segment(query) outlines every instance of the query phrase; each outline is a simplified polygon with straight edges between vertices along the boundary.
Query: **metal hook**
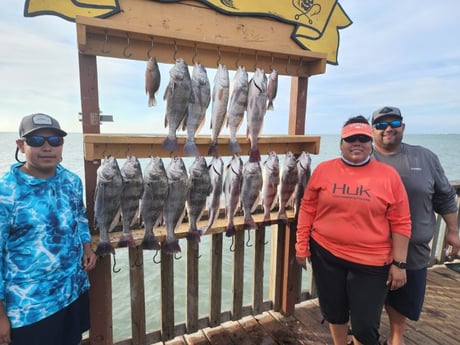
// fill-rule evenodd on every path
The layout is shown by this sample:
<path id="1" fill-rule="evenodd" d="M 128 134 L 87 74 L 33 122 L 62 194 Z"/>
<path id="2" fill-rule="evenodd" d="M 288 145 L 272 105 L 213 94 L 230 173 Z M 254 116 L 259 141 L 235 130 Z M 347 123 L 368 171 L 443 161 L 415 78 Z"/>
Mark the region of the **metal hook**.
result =
<path id="1" fill-rule="evenodd" d="M 110 50 L 106 50 L 105 48 L 108 40 L 108 30 L 104 30 L 105 34 L 105 39 L 103 43 L 103 46 L 101 50 L 102 53 L 106 54 L 110 53 Z"/>
<path id="2" fill-rule="evenodd" d="M 114 261 L 113 265 L 112 270 L 114 273 L 119 273 L 121 270 L 121 268 L 117 270 L 115 269 L 116 265 L 116 258 L 114 253 L 113 255 L 113 263 Z"/>
<path id="3" fill-rule="evenodd" d="M 195 59 L 197 55 L 197 45 L 195 41 L 194 45 L 195 51 L 194 49 L 194 54 L 192 58 L 192 63 L 195 64 Z"/>
<path id="4" fill-rule="evenodd" d="M 285 67 L 286 74 L 289 75 L 288 69 L 288 65 L 290 65 L 291 59 L 290 55 L 288 55 L 288 62 Z"/>
<path id="5" fill-rule="evenodd" d="M 217 66 L 219 66 L 221 58 L 221 55 L 220 46 L 218 46 L 218 56 L 217 63 L 216 61 Z"/>
<path id="6" fill-rule="evenodd" d="M 154 48 L 154 39 L 155 38 L 151 37 L 151 47 L 148 51 L 147 53 L 147 57 L 149 60 L 151 56 L 150 55 L 151 52 Z"/>
<path id="7" fill-rule="evenodd" d="M 248 238 L 246 242 L 246 246 L 248 247 L 252 247 L 252 244 L 249 244 L 250 240 L 250 230 L 248 230 Z"/>
<path id="8" fill-rule="evenodd" d="M 129 57 L 133 54 L 129 53 L 128 55 L 127 50 L 130 45 L 130 40 L 128 32 L 126 35 L 127 37 L 127 45 L 124 49 L 123 51 L 123 55 L 126 57 Z"/>
<path id="9" fill-rule="evenodd" d="M 235 239 L 233 235 L 232 237 L 232 241 L 230 247 L 230 252 L 235 252 Z"/>
<path id="10" fill-rule="evenodd" d="M 174 39 L 174 49 L 173 60 L 176 61 L 176 56 L 178 48 L 177 47 L 177 43 Z"/>
<path id="11" fill-rule="evenodd" d="M 255 58 L 254 71 L 256 71 L 258 62 L 258 53 L 256 50 L 255 54 Z"/>
<path id="12" fill-rule="evenodd" d="M 156 258 L 159 252 L 159 250 L 156 250 L 156 251 L 152 259 L 152 261 L 156 264 L 160 264 L 161 262 L 161 258 L 160 260 L 156 260 Z"/>
<path id="13" fill-rule="evenodd" d="M 179 253 L 178 255 L 179 252 L 175 252 L 177 253 L 174 253 L 174 259 L 177 260 L 181 259 L 183 257 L 181 255 L 179 256 L 178 257 Z"/>

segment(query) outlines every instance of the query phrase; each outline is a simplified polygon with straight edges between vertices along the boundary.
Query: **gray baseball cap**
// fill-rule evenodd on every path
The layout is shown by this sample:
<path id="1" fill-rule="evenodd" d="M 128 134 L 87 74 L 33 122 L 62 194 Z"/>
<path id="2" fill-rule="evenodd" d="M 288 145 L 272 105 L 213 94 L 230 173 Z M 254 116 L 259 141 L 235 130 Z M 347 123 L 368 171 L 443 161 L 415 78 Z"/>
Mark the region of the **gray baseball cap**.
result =
<path id="1" fill-rule="evenodd" d="M 372 121 L 372 123 L 374 123 L 380 118 L 390 116 L 398 117 L 401 119 L 403 118 L 401 114 L 401 112 L 399 108 L 390 106 L 385 106 L 373 112 Z"/>
<path id="2" fill-rule="evenodd" d="M 19 128 L 19 136 L 22 138 L 27 136 L 38 130 L 43 129 L 51 129 L 55 131 L 58 135 L 63 137 L 67 135 L 67 133 L 61 129 L 60 125 L 58 121 L 52 117 L 48 115 L 40 113 L 35 113 L 37 114 L 32 114 L 24 117 L 21 121 Z"/>

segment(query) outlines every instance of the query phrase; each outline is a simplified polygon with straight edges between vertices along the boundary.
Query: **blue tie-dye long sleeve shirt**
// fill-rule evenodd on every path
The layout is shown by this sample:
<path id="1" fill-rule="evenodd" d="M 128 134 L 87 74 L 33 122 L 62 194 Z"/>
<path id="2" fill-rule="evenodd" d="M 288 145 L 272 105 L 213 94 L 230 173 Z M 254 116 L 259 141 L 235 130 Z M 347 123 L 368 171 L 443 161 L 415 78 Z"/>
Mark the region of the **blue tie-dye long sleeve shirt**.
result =
<path id="1" fill-rule="evenodd" d="M 55 176 L 46 179 L 36 178 L 24 173 L 19 169 L 22 164 L 16 163 L 0 180 L 0 298 L 3 302 L 13 328 L 29 325 L 57 312 L 74 301 L 89 288 L 89 279 L 82 266 L 83 244 L 91 241 L 83 198 L 83 189 L 81 179 L 76 175 L 58 164 Z"/>

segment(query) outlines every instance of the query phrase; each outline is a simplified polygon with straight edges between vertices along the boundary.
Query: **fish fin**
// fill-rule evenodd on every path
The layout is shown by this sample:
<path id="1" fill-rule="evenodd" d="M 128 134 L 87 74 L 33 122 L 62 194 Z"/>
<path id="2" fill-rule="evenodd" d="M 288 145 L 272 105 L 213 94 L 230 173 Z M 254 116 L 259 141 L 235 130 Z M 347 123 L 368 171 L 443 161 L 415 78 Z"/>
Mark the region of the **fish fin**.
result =
<path id="1" fill-rule="evenodd" d="M 178 145 L 177 138 L 175 137 L 170 138 L 172 137 L 167 136 L 164 140 L 162 146 L 164 149 L 170 152 L 177 152 L 178 150 Z"/>
<path id="2" fill-rule="evenodd" d="M 200 154 L 198 148 L 194 142 L 187 139 L 184 145 L 184 152 L 186 156 L 191 156 L 198 157 Z"/>
<path id="3" fill-rule="evenodd" d="M 261 157 L 258 148 L 254 148 L 256 149 L 251 149 L 249 155 L 249 162 L 257 162 L 261 161 Z"/>
<path id="4" fill-rule="evenodd" d="M 171 254 L 179 252 L 181 252 L 181 247 L 180 249 L 179 241 L 176 239 L 170 239 L 172 240 L 167 239 L 162 243 L 161 248 L 164 253 Z"/>
<path id="5" fill-rule="evenodd" d="M 99 256 L 104 256 L 112 254 L 115 254 L 114 248 L 112 246 L 110 242 L 100 242 L 97 246 L 95 254 Z"/>
<path id="6" fill-rule="evenodd" d="M 239 153 L 241 152 L 241 148 L 238 142 L 239 141 L 234 141 L 230 140 L 229 145 L 230 151 L 233 153 Z"/>

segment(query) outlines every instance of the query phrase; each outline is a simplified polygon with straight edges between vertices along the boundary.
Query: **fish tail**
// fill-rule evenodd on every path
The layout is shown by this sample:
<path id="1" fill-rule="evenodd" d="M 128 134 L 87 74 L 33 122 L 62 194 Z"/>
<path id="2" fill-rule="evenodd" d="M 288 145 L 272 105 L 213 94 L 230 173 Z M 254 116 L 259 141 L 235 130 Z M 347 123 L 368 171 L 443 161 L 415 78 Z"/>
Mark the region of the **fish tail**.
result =
<path id="1" fill-rule="evenodd" d="M 261 161 L 261 158 L 260 153 L 258 148 L 252 148 L 250 149 L 249 158 L 249 162 L 257 162 Z"/>
<path id="2" fill-rule="evenodd" d="M 284 210 L 280 210 L 278 214 L 278 219 L 283 223 L 287 223 L 288 218 L 287 217 L 285 210 L 283 209 Z"/>
<path id="3" fill-rule="evenodd" d="M 141 245 L 142 247 L 142 249 L 149 250 L 159 250 L 161 249 L 161 245 L 160 244 L 157 240 L 154 234 L 150 234 L 145 236 L 144 237 L 144 238 Z"/>
<path id="4" fill-rule="evenodd" d="M 100 242 L 97 246 L 95 254 L 99 256 L 104 256 L 112 254 L 115 254 L 114 248 L 112 246 L 110 242 Z"/>
<path id="5" fill-rule="evenodd" d="M 244 222 L 244 229 L 257 229 L 257 226 L 252 216 L 250 215 L 246 216 L 245 215 Z"/>
<path id="6" fill-rule="evenodd" d="M 230 140 L 229 145 L 230 151 L 234 153 L 239 153 L 241 152 L 241 148 L 238 142 L 239 141 L 236 141 Z"/>
<path id="7" fill-rule="evenodd" d="M 201 231 L 197 230 L 189 230 L 189 231 L 186 236 L 187 240 L 189 241 L 193 241 L 200 242 L 201 235 Z"/>
<path id="8" fill-rule="evenodd" d="M 148 104 L 149 107 L 156 106 L 157 104 L 157 102 L 155 97 L 154 95 L 151 97 L 149 97 Z"/>
<path id="9" fill-rule="evenodd" d="M 273 101 L 271 100 L 270 99 L 267 106 L 267 110 L 274 110 Z"/>
<path id="10" fill-rule="evenodd" d="M 122 234 L 120 237 L 118 244 L 118 247 L 128 247 L 132 248 L 136 247 L 136 245 L 133 237 L 132 234 Z"/>
<path id="11" fill-rule="evenodd" d="M 167 136 L 164 140 L 162 146 L 164 149 L 170 152 L 177 152 L 178 150 L 178 146 L 177 137 L 173 137 Z"/>
<path id="12" fill-rule="evenodd" d="M 176 239 L 166 239 L 162 244 L 162 246 L 161 247 L 163 252 L 169 254 L 173 254 L 179 252 L 181 252 L 181 247 L 180 249 L 179 241 Z"/>
<path id="13" fill-rule="evenodd" d="M 270 209 L 271 208 L 267 207 L 265 209 L 263 220 L 264 225 L 269 225 L 271 222 Z"/>
<path id="14" fill-rule="evenodd" d="M 227 227 L 227 229 L 225 235 L 226 237 L 230 237 L 234 236 L 236 232 L 236 228 L 235 228 L 234 224 L 229 224 Z"/>
<path id="15" fill-rule="evenodd" d="M 184 148 L 184 152 L 186 156 L 193 156 L 197 157 L 201 154 L 200 153 L 197 146 L 196 145 L 193 141 L 187 140 L 185 143 Z"/>
<path id="16" fill-rule="evenodd" d="M 219 154 L 217 144 L 216 142 L 211 142 L 208 149 L 208 155 L 210 155 L 214 157 L 219 157 Z"/>

